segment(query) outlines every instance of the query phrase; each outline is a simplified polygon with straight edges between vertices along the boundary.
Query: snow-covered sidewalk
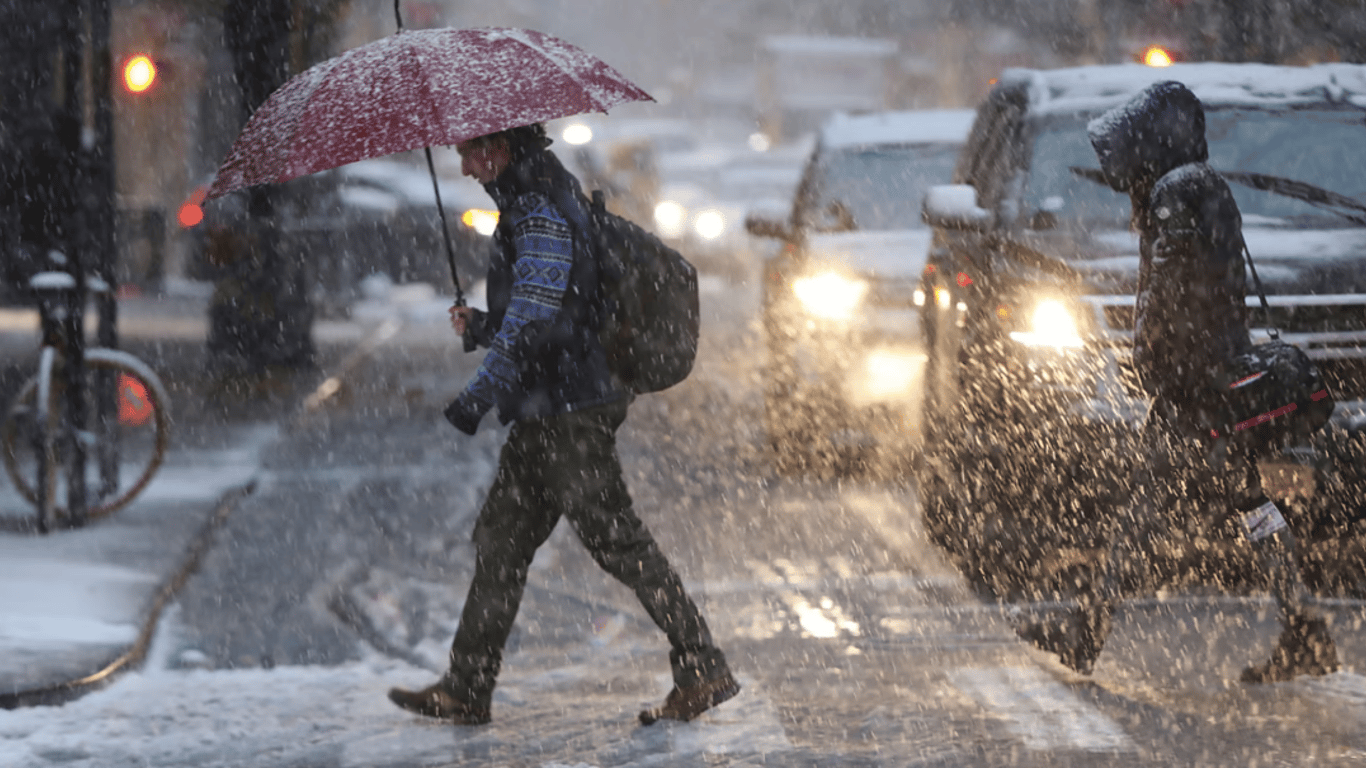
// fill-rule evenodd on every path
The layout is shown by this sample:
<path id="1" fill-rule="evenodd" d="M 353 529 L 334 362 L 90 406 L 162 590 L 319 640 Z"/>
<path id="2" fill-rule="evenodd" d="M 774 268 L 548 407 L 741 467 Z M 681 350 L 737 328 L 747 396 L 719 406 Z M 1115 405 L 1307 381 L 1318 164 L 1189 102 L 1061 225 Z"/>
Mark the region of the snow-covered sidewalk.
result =
<path id="1" fill-rule="evenodd" d="M 32 514 L 31 508 L 0 470 L 0 532 L 0 707 L 64 699 L 103 683 L 110 674 L 136 666 L 148 649 L 157 616 L 210 540 L 214 525 L 250 487 L 259 470 L 259 453 L 278 433 L 280 425 L 265 422 L 213 424 L 210 435 L 183 441 L 180 430 L 202 428 L 177 421 L 173 427 L 172 448 L 149 486 L 126 507 L 81 529 L 41 535 L 18 532 L 15 523 Z M 377 278 L 347 319 L 315 322 L 314 335 L 319 346 L 352 351 L 400 337 L 405 344 L 453 345 L 445 299 L 426 285 L 393 286 Z M 136 297 L 120 301 L 119 333 L 127 341 L 158 340 L 195 350 L 207 332 L 207 284 L 175 283 L 163 297 Z M 0 320 L 0 344 L 20 355 L 37 347 L 37 315 L 31 308 L 7 308 Z"/>
<path id="2" fill-rule="evenodd" d="M 172 452 L 151 484 L 131 505 L 81 529 L 44 534 L 0 532 L 0 705 L 9 706 L 61 698 L 89 687 L 68 685 L 94 676 L 88 683 L 97 684 L 100 677 L 132 665 L 145 650 L 156 615 L 211 534 L 214 522 L 249 487 L 257 468 L 257 452 L 276 432 L 270 424 L 232 426 L 227 440 L 210 450 Z M 0 507 L 6 518 L 29 514 L 28 505 L 8 483 L 0 487 Z"/>

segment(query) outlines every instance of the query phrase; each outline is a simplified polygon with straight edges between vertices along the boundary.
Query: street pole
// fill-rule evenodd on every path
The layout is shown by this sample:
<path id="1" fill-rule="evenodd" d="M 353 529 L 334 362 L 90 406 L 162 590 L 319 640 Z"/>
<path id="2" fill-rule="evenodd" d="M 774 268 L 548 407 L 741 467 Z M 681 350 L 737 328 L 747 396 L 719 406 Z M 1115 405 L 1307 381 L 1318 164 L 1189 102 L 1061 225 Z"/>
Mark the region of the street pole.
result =
<path id="1" fill-rule="evenodd" d="M 109 0 L 86 0 L 85 17 L 88 21 L 87 64 L 91 127 L 89 143 L 83 142 L 84 174 L 82 188 L 87 205 L 83 206 L 87 222 L 87 251 L 91 256 L 91 270 L 108 288 L 95 296 L 97 318 L 97 346 L 111 349 L 118 348 L 115 225 L 115 192 L 112 78 L 113 66 L 110 45 L 111 14 Z M 94 383 L 97 422 L 106 439 L 100 443 L 110 447 L 98 456 L 102 484 L 101 493 L 112 493 L 118 485 L 117 404 L 116 382 L 112 371 L 102 369 Z"/>
<path id="2" fill-rule="evenodd" d="M 58 47 L 61 52 L 60 73 L 61 92 L 57 105 L 58 138 L 64 157 L 60 172 L 54 175 L 53 184 L 64 187 L 63 198 L 75 202 L 65 214 L 69 218 L 65 223 L 67 266 L 75 280 L 75 288 L 63 319 L 68 348 L 63 350 L 67 415 L 71 419 L 70 444 L 61 447 L 72 459 L 68 466 L 68 508 L 71 526 L 79 527 L 84 524 L 87 511 L 86 470 L 88 455 L 86 443 L 78 437 L 85 433 L 90 418 L 86 399 L 84 310 L 87 285 L 88 218 L 84 214 L 83 165 L 81 148 L 84 123 L 85 83 L 83 63 L 86 59 L 81 28 L 83 21 L 80 14 L 63 14 L 58 29 Z"/>

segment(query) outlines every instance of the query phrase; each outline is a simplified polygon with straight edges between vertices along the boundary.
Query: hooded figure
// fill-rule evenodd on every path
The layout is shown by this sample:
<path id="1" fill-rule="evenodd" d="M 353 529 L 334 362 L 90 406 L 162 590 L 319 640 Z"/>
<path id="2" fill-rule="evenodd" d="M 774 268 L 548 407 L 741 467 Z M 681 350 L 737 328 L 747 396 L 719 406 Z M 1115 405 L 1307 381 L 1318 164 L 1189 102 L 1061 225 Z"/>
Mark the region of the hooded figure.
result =
<path id="1" fill-rule="evenodd" d="M 1145 460 L 1138 462 L 1130 503 L 1113 521 L 1109 552 L 1093 583 L 1082 588 L 1081 606 L 1058 620 L 1024 622 L 1017 632 L 1080 673 L 1089 674 L 1107 638 L 1113 609 L 1123 594 L 1155 590 L 1158 545 L 1169 530 L 1236 516 L 1259 556 L 1280 609 L 1282 637 L 1270 660 L 1243 670 L 1244 682 L 1280 681 L 1302 674 L 1323 674 L 1337 669 L 1336 650 L 1323 619 L 1312 610 L 1295 556 L 1296 542 L 1281 513 L 1261 488 L 1254 446 L 1234 445 L 1210 435 L 1221 402 L 1217 394 L 1236 358 L 1250 348 L 1240 211 L 1224 178 L 1208 165 L 1204 111 L 1198 98 L 1181 83 L 1170 81 L 1155 84 L 1089 123 L 1088 134 L 1108 184 L 1131 197 L 1132 223 L 1141 240 L 1133 354 L 1134 367 L 1152 402 L 1141 437 Z"/>
<path id="2" fill-rule="evenodd" d="M 1219 373 L 1250 347 L 1240 212 L 1225 180 L 1209 166 L 1203 107 L 1193 93 L 1178 82 L 1163 82 L 1150 87 L 1129 102 L 1093 120 L 1087 129 L 1106 178 L 1114 189 L 1130 194 L 1133 223 L 1139 234 L 1141 259 L 1135 321 L 1134 364 L 1147 393 L 1190 412 L 1210 399 L 1203 397 Z"/>

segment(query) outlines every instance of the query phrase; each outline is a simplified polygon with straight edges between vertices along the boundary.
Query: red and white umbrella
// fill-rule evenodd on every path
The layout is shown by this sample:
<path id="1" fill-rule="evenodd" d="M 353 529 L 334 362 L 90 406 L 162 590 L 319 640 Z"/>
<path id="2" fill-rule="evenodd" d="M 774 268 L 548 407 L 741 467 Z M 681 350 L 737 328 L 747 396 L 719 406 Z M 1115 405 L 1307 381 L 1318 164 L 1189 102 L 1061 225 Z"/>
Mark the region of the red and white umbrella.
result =
<path id="1" fill-rule="evenodd" d="M 570 43 L 536 30 L 507 28 L 403 30 L 400 17 L 398 32 L 320 63 L 286 82 L 255 111 L 234 143 L 206 194 L 206 200 L 256 184 L 281 182 L 369 158 L 426 147 L 458 306 L 464 302 L 430 151 L 432 145 L 450 145 L 506 129 L 608 108 L 632 101 L 653 101 L 652 97 L 607 64 Z"/>
<path id="2" fill-rule="evenodd" d="M 535 30 L 506 28 L 404 30 L 322 62 L 288 81 L 256 110 L 232 146 L 207 194 L 208 199 L 253 185 L 280 182 L 368 158 L 437 145 L 451 145 L 496 131 L 653 98 L 610 66 L 568 42 Z"/>

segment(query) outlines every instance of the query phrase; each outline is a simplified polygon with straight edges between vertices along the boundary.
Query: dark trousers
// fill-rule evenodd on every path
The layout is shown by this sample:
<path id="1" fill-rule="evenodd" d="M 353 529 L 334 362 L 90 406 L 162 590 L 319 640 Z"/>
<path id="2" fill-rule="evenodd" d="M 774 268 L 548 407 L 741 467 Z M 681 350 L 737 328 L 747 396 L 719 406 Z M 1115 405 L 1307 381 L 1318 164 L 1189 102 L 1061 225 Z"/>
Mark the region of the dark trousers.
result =
<path id="1" fill-rule="evenodd" d="M 500 455 L 498 471 L 475 526 L 473 537 L 477 553 L 475 573 L 451 648 L 451 665 L 447 680 L 456 695 L 473 706 L 489 707 L 504 647 L 520 605 L 530 564 L 537 549 L 549 536 L 563 515 L 594 559 L 608 573 L 633 590 L 652 619 L 668 637 L 674 683 L 686 687 L 728 672 L 723 654 L 714 645 L 705 620 L 642 521 L 635 515 L 616 451 L 615 434 L 627 415 L 626 401 L 514 424 Z"/>
<path id="2" fill-rule="evenodd" d="M 1141 440 L 1144 456 L 1135 473 L 1131 501 L 1112 521 L 1108 554 L 1088 601 L 1093 611 L 1092 626 L 1102 643 L 1109 630 L 1109 618 L 1122 596 L 1152 593 L 1158 585 L 1153 562 L 1174 528 L 1185 527 L 1203 534 L 1233 516 L 1241 529 L 1243 516 L 1266 501 L 1256 463 L 1257 450 L 1216 442 L 1205 436 L 1193 417 L 1185 418 L 1160 400 L 1154 404 L 1145 423 Z M 1282 626 L 1289 626 L 1292 620 L 1316 618 L 1308 602 L 1310 597 L 1295 556 L 1297 542 L 1289 526 L 1269 535 L 1243 530 L 1253 548 L 1278 606 Z"/>

